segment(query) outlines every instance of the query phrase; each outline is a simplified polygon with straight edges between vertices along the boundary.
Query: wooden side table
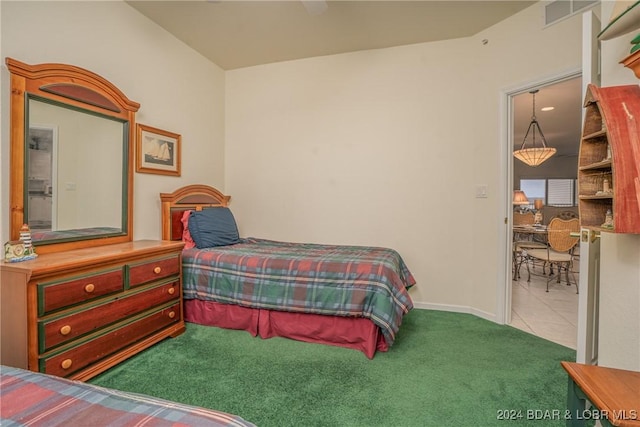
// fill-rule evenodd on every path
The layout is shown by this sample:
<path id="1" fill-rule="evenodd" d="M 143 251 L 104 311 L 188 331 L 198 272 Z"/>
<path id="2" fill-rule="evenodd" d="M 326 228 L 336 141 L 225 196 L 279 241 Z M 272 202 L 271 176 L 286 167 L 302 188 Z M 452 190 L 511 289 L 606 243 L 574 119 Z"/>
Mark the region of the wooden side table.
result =
<path id="1" fill-rule="evenodd" d="M 569 375 L 567 400 L 568 408 L 566 419 L 566 425 L 572 427 L 585 426 L 587 420 L 599 419 L 603 426 L 640 427 L 640 372 L 609 368 L 562 361 L 561 365 Z M 592 408 L 586 410 L 586 400 L 592 404 Z"/>

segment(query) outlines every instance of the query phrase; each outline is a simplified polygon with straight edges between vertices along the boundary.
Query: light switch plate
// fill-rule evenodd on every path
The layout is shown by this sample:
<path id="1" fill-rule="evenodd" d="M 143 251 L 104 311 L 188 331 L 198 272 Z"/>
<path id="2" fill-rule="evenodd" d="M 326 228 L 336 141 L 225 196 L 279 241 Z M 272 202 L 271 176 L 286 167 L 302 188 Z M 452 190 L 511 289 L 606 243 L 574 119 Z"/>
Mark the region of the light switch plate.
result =
<path id="1" fill-rule="evenodd" d="M 487 198 L 488 196 L 488 186 L 485 184 L 480 184 L 476 185 L 475 197 L 478 198 Z"/>

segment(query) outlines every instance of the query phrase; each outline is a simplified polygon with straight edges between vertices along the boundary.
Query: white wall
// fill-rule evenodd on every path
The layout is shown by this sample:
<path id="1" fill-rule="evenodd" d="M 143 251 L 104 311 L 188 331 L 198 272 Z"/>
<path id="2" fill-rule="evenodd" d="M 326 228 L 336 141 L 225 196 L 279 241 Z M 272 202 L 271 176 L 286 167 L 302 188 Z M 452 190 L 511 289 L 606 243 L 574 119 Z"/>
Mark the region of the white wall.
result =
<path id="1" fill-rule="evenodd" d="M 497 310 L 497 289 L 503 265 L 500 234 L 504 232 L 503 189 L 499 174 L 505 160 L 500 149 L 501 127 L 500 95 L 506 88 L 580 67 L 581 43 L 581 17 L 575 17 L 543 30 L 539 4 L 471 38 L 320 57 L 227 71 L 226 118 L 226 181 L 234 212 L 239 221 L 241 234 L 285 240 L 391 246 L 401 253 L 419 282 L 412 295 L 418 306 L 468 310 L 492 319 Z M 489 198 L 475 199 L 475 184 L 488 184 Z"/>
<path id="2" fill-rule="evenodd" d="M 598 365 L 640 371 L 640 298 L 640 235 L 617 235 L 609 233 L 601 233 L 601 257 Z M 601 42 L 602 56 L 602 86 L 609 86 L 633 84 L 639 84 L 639 80 L 634 76 L 633 72 L 618 63 L 629 54 L 630 41 L 640 30 L 636 30 L 617 38 Z M 612 2 L 603 2 L 602 17 L 611 17 Z M 608 23 L 608 19 L 603 19 L 603 28 Z"/>
<path id="3" fill-rule="evenodd" d="M 2 88 L 2 111 L 9 111 L 9 74 L 3 60 L 6 56 L 31 64 L 54 62 L 67 63 L 91 70 L 112 82 L 131 99 L 142 104 L 136 116 L 138 122 L 180 134 L 182 138 L 182 177 L 174 177 L 136 173 L 134 177 L 134 239 L 161 238 L 159 192 L 169 192 L 186 184 L 205 183 L 224 189 L 224 71 L 179 41 L 125 3 L 120 1 L 102 2 L 38 2 L 0 1 L 1 20 Z M 8 240 L 9 158 L 9 114 L 2 114 L 1 178 L 1 199 L 3 208 L 0 212 L 1 242 Z"/>

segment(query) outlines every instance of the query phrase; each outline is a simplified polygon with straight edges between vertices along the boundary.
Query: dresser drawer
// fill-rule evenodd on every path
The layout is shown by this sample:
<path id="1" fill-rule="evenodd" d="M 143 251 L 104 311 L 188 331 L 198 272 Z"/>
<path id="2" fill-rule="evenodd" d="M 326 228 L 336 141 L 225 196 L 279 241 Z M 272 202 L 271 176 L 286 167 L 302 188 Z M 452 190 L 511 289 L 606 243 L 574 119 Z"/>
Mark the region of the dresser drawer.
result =
<path id="1" fill-rule="evenodd" d="M 180 302 L 172 305 L 135 320 L 129 323 L 125 323 L 120 327 L 83 343 L 70 349 L 54 355 L 40 359 L 39 366 L 40 372 L 61 376 L 68 376 L 101 360 L 108 356 L 121 350 L 181 320 Z"/>
<path id="2" fill-rule="evenodd" d="M 131 287 L 134 287 L 155 280 L 179 274 L 180 272 L 180 256 L 173 256 L 168 258 L 155 259 L 150 261 L 146 261 L 142 263 L 129 265 L 129 283 Z"/>
<path id="3" fill-rule="evenodd" d="M 122 267 L 109 271 L 105 271 L 95 274 L 53 282 L 37 284 L 38 304 L 38 315 L 42 316 L 47 313 L 66 307 L 112 293 L 124 290 L 124 276 Z"/>
<path id="4" fill-rule="evenodd" d="M 42 353 L 56 346 L 70 341 L 76 338 L 154 307 L 180 297 L 180 290 L 179 281 L 173 281 L 139 292 L 96 306 L 88 307 L 81 311 L 66 316 L 38 322 L 39 339 L 39 351 Z"/>

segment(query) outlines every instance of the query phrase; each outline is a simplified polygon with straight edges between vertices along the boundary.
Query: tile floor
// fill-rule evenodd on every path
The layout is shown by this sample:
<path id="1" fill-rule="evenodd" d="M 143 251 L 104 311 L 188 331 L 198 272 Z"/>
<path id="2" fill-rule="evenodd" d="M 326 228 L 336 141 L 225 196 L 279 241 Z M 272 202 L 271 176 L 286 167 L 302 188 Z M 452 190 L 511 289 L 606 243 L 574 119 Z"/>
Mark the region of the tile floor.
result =
<path id="1" fill-rule="evenodd" d="M 526 267 L 523 266 L 519 280 L 512 280 L 512 313 L 511 326 L 573 349 L 576 349 L 577 338 L 578 296 L 575 285 L 567 286 L 565 281 L 559 284 L 554 280 L 550 283 L 549 292 L 546 292 L 546 278 L 539 276 L 531 275 L 531 282 L 527 282 L 527 276 Z M 540 274 L 540 268 L 536 266 L 536 271 Z M 578 281 L 578 273 L 574 273 Z"/>

